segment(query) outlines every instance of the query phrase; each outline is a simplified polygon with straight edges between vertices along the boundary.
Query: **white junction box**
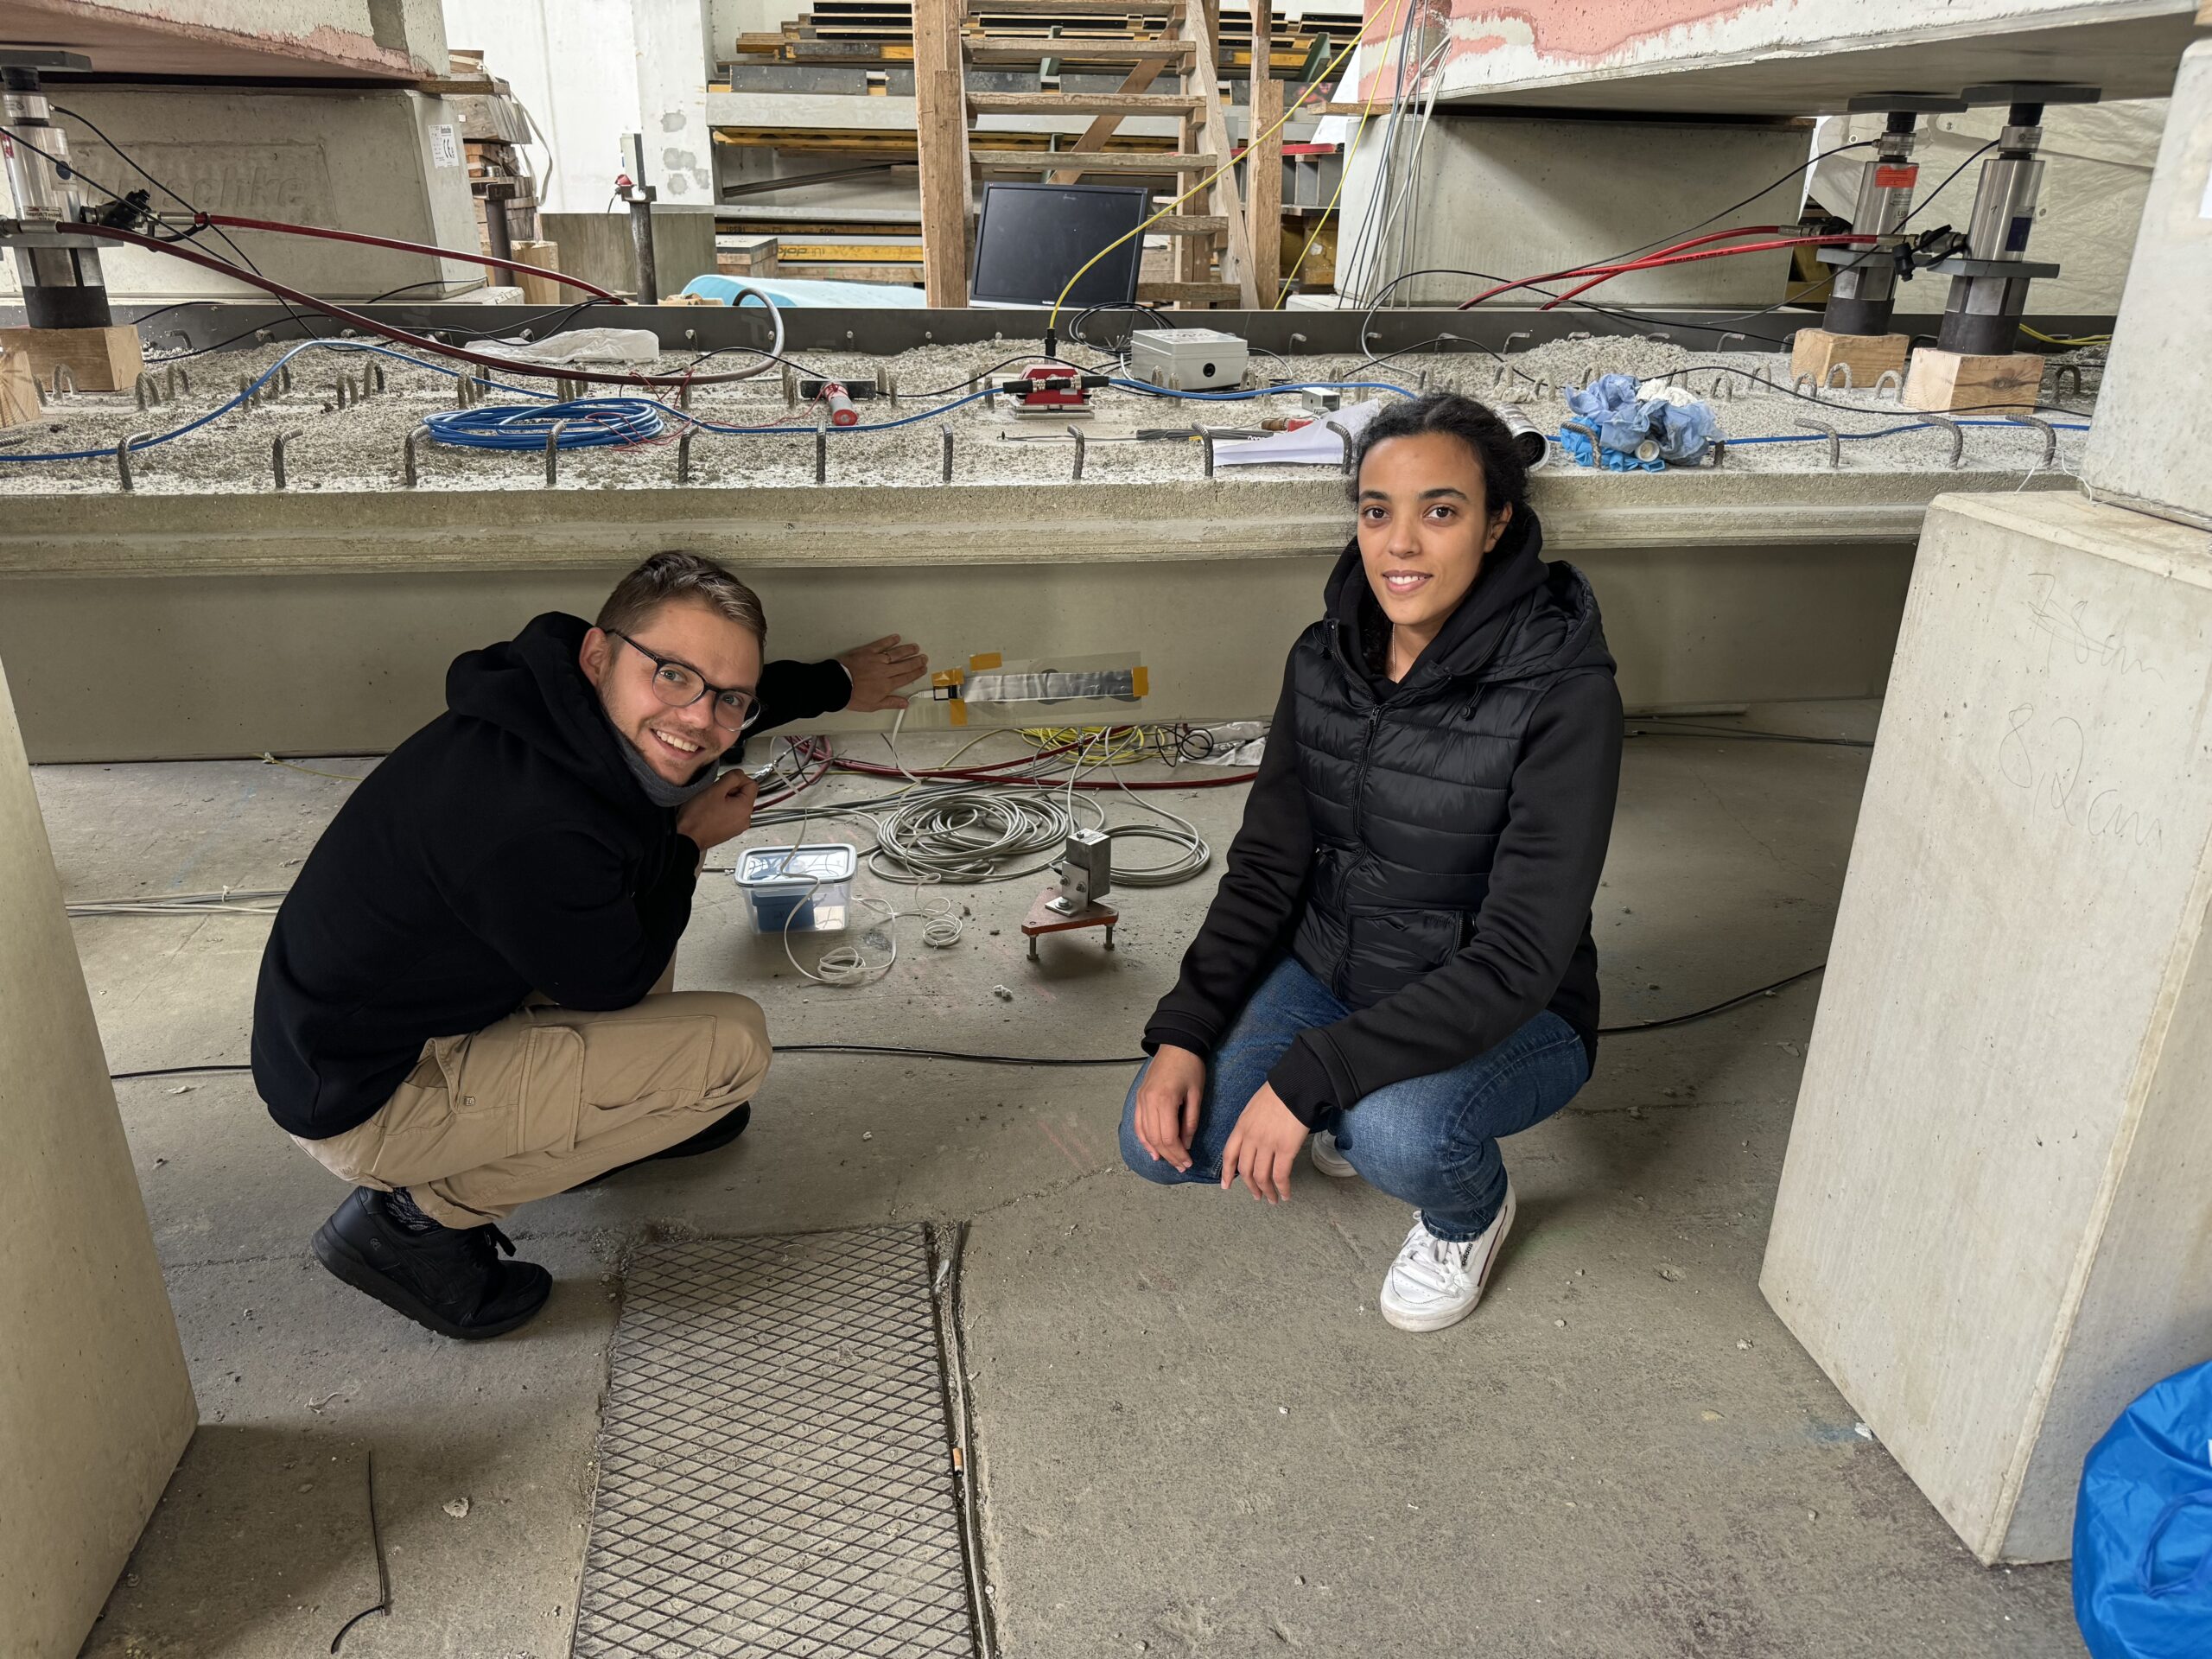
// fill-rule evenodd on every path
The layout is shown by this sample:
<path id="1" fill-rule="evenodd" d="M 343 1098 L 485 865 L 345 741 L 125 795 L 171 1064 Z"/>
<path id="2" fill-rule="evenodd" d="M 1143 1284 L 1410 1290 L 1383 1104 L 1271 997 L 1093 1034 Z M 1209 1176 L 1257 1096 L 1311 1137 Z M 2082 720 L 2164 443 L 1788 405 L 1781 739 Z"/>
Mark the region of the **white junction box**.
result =
<path id="1" fill-rule="evenodd" d="M 1136 330 L 1130 335 L 1128 357 L 1131 377 L 1174 391 L 1236 387 L 1243 381 L 1249 357 L 1247 342 L 1234 335 L 1208 328 Z"/>

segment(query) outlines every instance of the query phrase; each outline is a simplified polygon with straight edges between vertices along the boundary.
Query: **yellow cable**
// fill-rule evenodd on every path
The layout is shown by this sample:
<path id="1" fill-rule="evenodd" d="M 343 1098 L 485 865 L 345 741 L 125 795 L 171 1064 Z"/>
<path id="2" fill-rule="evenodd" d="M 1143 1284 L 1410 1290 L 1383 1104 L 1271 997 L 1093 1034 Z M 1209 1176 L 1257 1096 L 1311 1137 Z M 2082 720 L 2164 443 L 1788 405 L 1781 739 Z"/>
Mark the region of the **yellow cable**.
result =
<path id="1" fill-rule="evenodd" d="M 2079 337 L 2065 337 L 2050 335 L 2021 324 L 2021 331 L 2031 337 L 2044 343 L 2064 347 L 2075 347 L 2109 344 L 2113 337 L 2109 334 Z"/>
<path id="2" fill-rule="evenodd" d="M 1205 189 L 1233 169 L 1237 158 L 1233 154 L 1219 168 L 1167 203 L 1134 228 L 1098 251 L 1073 274 L 1057 298 L 1048 319 L 1048 329 L 1057 329 L 1058 319 L 1069 295 L 1082 276 L 1108 254 L 1142 232 L 1157 220 L 1170 214 L 1185 201 Z M 1323 69 L 1322 73 L 1268 128 L 1248 139 L 1248 156 L 1262 141 L 1278 132 L 1313 95 L 1315 92 L 1365 40 L 1382 17 L 1380 14 Z M 1056 161 L 1079 159 L 1073 151 L 1045 159 Z"/>
<path id="3" fill-rule="evenodd" d="M 1267 308 L 1281 309 L 1291 287 L 1297 280 L 1306 258 L 1337 210 L 1351 164 L 1374 110 L 1376 97 L 1373 88 L 1379 86 L 1379 75 L 1370 80 L 1370 89 L 1363 103 L 1358 124 L 1343 157 L 1338 181 L 1326 207 L 1292 264 L 1289 272 L 1279 280 L 1278 291 Z M 1407 0 L 1396 0 L 1386 39 L 1395 33 L 1399 14 Z"/>
<path id="4" fill-rule="evenodd" d="M 1081 747 L 1086 766 L 1116 766 L 1138 763 L 1149 756 L 1154 747 L 1166 744 L 1173 734 L 1159 726 L 1019 728 L 1019 736 L 1033 747 L 1041 750 Z M 1100 739 L 1109 739 L 1103 747 L 1098 747 Z"/>

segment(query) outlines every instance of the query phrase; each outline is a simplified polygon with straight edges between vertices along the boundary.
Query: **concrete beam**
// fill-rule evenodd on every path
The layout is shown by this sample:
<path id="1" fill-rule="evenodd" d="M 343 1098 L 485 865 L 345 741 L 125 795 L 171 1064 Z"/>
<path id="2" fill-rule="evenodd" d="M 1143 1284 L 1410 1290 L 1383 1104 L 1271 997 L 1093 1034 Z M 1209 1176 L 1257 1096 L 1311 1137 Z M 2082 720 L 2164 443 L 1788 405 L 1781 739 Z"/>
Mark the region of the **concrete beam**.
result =
<path id="1" fill-rule="evenodd" d="M 749 569 L 918 569 L 1211 561 L 1229 547 L 1248 560 L 1334 552 L 1348 535 L 1342 480 L 1332 474 L 1298 480 L 957 485 L 933 487 L 626 488 L 620 491 L 422 490 L 413 493 L 165 495 L 156 520 L 142 498 L 116 494 L 10 495 L 0 533 L 0 578 L 45 577 L 376 574 L 433 570 L 486 573 L 598 566 L 664 547 L 693 547 Z M 1740 474 L 1725 470 L 1639 475 L 1628 488 L 1618 475 L 1573 469 L 1541 472 L 1532 498 L 1546 524 L 1548 553 L 1564 557 L 1601 550 L 1794 544 L 1804 550 L 1911 540 L 1931 499 L 1956 480 L 1950 473 Z M 2054 473 L 2030 480 L 2030 489 L 2068 489 L 2071 481 Z"/>
<path id="2" fill-rule="evenodd" d="M 875 562 L 734 555 L 699 525 L 690 532 L 558 551 L 531 568 L 488 569 L 392 562 L 371 572 L 60 576 L 0 582 L 0 654 L 19 686 L 27 740 L 41 762 L 383 752 L 440 711 L 445 667 L 457 653 L 510 635 L 547 608 L 592 614 L 624 569 L 654 545 L 695 545 L 731 559 L 763 594 L 772 654 L 817 658 L 893 631 L 917 639 L 940 665 L 994 650 L 1012 656 L 1141 652 L 1153 690 L 1135 715 L 1154 721 L 1266 715 L 1290 640 L 1319 613 L 1335 547 L 1225 556 L 1229 536 L 1196 556 L 1103 561 L 996 563 L 882 563 L 895 537 L 873 543 Z M 1911 562 L 1905 542 L 1850 543 L 1822 550 L 1694 541 L 1666 548 L 1587 550 L 1573 555 L 1598 588 L 1626 700 L 1643 709 L 1875 695 L 1885 679 Z M 887 728 L 887 716 L 836 716 L 809 725 L 834 730 Z M 909 731 L 944 726 L 941 706 L 920 701 L 906 718 Z"/>
<path id="3" fill-rule="evenodd" d="M 1646 0 L 1591 0 L 1587 4 L 1488 16 L 1458 40 L 1442 71 L 1438 98 L 1446 105 L 1489 99 L 1545 108 L 1654 111 L 1690 115 L 1840 113 L 1850 97 L 1877 88 L 1907 87 L 1948 93 L 1980 82 L 2062 79 L 2100 86 L 2107 99 L 2164 97 L 2194 27 L 2197 0 L 1950 0 L 1937 7 L 1916 0 L 1760 0 L 1720 7 L 1650 6 Z"/>
<path id="4" fill-rule="evenodd" d="M 11 0 L 5 21 L 8 39 L 85 53 L 100 73 L 200 77 L 378 78 L 406 80 L 445 74 L 449 67 L 440 0 L 200 0 L 181 9 L 172 0 Z"/>

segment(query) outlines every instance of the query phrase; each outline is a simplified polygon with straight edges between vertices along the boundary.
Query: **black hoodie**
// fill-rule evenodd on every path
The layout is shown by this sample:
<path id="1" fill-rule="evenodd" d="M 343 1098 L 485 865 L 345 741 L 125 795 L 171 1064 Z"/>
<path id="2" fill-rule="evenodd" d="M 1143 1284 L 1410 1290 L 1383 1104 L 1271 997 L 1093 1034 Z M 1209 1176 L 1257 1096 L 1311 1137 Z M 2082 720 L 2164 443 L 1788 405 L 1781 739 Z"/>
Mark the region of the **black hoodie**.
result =
<path id="1" fill-rule="evenodd" d="M 645 995 L 666 965 L 688 921 L 700 849 L 676 831 L 676 810 L 652 804 L 631 772 L 577 657 L 588 623 L 552 612 L 536 618 L 514 639 L 458 657 L 447 674 L 448 711 L 408 739 L 360 783 L 313 849 L 275 920 L 258 981 L 251 1052 L 257 1088 L 280 1127 L 306 1139 L 330 1138 L 372 1116 L 416 1065 L 426 1039 L 479 1031 L 514 1011 L 533 990 L 565 1007 L 586 1010 L 626 1007 Z M 773 662 L 764 668 L 753 731 L 844 706 L 851 682 L 835 663 Z"/>
<path id="2" fill-rule="evenodd" d="M 1592 594 L 1580 571 L 1541 559 L 1541 525 L 1524 510 L 1490 557 L 1466 598 L 1400 683 L 1382 672 L 1389 629 L 1366 581 L 1355 539 L 1326 584 L 1328 614 L 1294 646 L 1263 760 L 1209 916 L 1145 1031 L 1147 1052 L 1165 1042 L 1209 1056 L 1265 976 L 1293 953 L 1347 1002 L 1349 1017 L 1303 1033 L 1268 1077 L 1292 1112 L 1310 1125 L 1395 1082 L 1440 1071 L 1481 1055 L 1548 1007 L 1573 1026 L 1594 1058 L 1599 1001 L 1589 911 L 1608 844 L 1618 785 L 1622 710 Z M 1341 747 L 1302 765 L 1301 716 L 1373 734 L 1396 730 L 1395 712 L 1505 696 L 1532 703 L 1489 794 L 1506 803 L 1494 843 L 1466 835 L 1483 895 L 1438 965 L 1392 976 L 1393 963 L 1345 959 L 1348 911 L 1396 911 L 1420 885 L 1452 878 L 1411 872 L 1404 850 L 1425 832 L 1415 821 L 1433 780 L 1382 765 L 1351 774 Z M 1326 812 L 1351 847 L 1332 850 L 1332 865 L 1317 872 L 1317 814 Z M 1341 708 L 1334 717 L 1300 707 L 1300 671 Z M 1438 734 L 1412 732 L 1402 753 Z M 1359 990 L 1380 979 L 1389 988 L 1370 997 Z"/>

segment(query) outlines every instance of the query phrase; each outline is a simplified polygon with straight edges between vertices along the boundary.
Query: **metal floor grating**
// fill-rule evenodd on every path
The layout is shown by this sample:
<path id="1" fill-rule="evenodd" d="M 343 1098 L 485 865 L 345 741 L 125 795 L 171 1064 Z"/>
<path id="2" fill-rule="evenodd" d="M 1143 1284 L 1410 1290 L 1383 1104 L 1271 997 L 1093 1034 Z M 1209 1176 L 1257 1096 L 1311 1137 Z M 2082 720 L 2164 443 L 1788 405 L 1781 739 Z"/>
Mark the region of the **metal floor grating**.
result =
<path id="1" fill-rule="evenodd" d="M 629 1265 L 599 1440 L 599 1473 L 572 1654 L 578 1659 L 869 1656 L 974 1656 L 976 1652 L 924 1230 L 918 1227 L 787 1237 L 686 1240 L 642 1251 Z"/>

